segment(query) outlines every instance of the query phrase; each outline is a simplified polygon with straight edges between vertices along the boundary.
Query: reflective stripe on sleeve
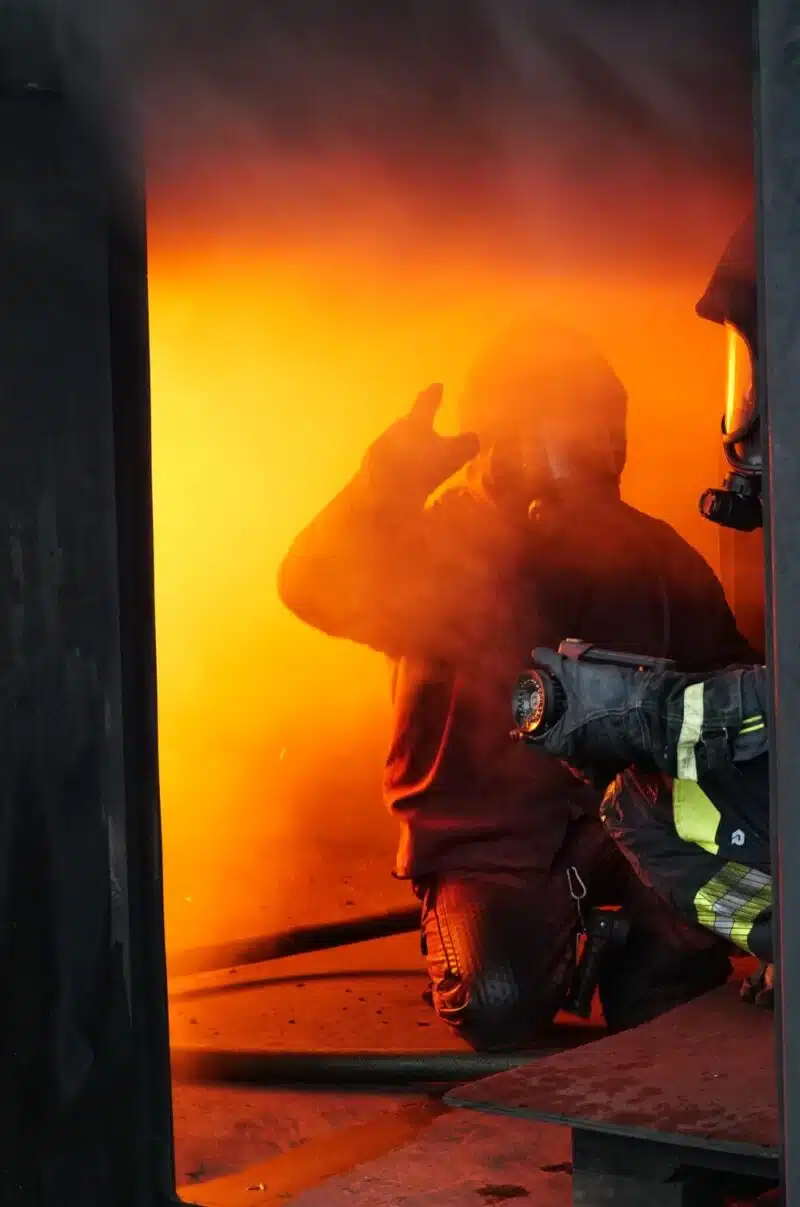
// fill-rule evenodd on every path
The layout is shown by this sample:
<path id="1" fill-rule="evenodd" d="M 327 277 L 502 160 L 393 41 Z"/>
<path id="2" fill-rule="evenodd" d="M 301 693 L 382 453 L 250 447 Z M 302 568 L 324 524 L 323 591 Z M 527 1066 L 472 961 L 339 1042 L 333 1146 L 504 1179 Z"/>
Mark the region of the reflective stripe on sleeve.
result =
<path id="1" fill-rule="evenodd" d="M 739 730 L 739 736 L 759 731 L 765 729 L 765 721 L 761 718 L 751 718 L 745 720 Z"/>
<path id="2" fill-rule="evenodd" d="M 704 716 L 704 683 L 697 683 L 686 688 L 683 697 L 683 720 L 677 747 L 677 778 L 683 780 L 696 781 L 698 777 L 695 747 L 700 739 Z"/>

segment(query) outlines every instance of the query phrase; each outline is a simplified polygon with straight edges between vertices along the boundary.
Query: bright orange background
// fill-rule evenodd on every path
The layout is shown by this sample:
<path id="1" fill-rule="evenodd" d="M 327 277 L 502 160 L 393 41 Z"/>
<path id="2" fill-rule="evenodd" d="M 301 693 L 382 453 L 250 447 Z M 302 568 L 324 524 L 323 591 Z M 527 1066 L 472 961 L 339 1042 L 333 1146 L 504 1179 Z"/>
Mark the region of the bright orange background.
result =
<path id="1" fill-rule="evenodd" d="M 604 256 L 562 258 L 557 270 L 523 248 L 482 241 L 471 223 L 410 232 L 392 198 L 362 191 L 348 198 L 346 222 L 326 223 L 298 203 L 296 218 L 284 214 L 279 231 L 259 215 L 259 184 L 250 191 L 208 198 L 186 190 L 185 210 L 153 189 L 149 214 L 157 613 L 161 765 L 169 947 L 257 932 L 284 923 L 286 898 L 293 890 L 291 850 L 312 844 L 331 853 L 331 876 L 344 847 L 380 862 L 389 876 L 394 835 L 379 798 L 379 773 L 388 722 L 386 670 L 379 656 L 309 631 L 283 609 L 274 590 L 277 566 L 293 536 L 353 473 L 366 446 L 432 380 L 442 380 L 451 408 L 474 354 L 507 324 L 537 305 L 579 325 L 595 337 L 630 390 L 629 463 L 623 487 L 630 502 L 670 520 L 717 565 L 718 534 L 696 514 L 699 491 L 717 481 L 725 347 L 721 332 L 695 318 L 692 307 L 741 207 L 737 197 L 714 197 L 713 216 L 681 257 L 655 240 L 649 253 L 626 256 L 623 215 Z M 325 918 L 325 872 L 309 915 Z"/>

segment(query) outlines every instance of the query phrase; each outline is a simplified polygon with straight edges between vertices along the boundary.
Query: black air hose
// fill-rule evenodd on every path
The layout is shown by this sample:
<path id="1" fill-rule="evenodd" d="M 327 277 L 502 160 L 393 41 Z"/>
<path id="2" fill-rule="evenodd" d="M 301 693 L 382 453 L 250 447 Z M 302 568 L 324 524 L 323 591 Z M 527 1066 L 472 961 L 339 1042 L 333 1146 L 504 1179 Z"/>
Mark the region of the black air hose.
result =
<path id="1" fill-rule="evenodd" d="M 427 1052 L 318 1051 L 302 1052 L 175 1047 L 171 1048 L 171 1071 L 176 1082 L 202 1084 L 303 1085 L 392 1086 L 464 1082 L 515 1068 L 591 1038 L 592 1030 L 581 1026 L 577 1034 L 562 1033 L 560 1043 L 525 1053 Z M 188 976 L 281 959 L 416 931 L 421 923 L 419 905 L 345 921 L 295 928 L 267 936 L 175 952 L 167 961 L 171 977 Z M 259 987 L 263 982 L 210 986 L 170 995 L 177 999 Z M 389 975 L 386 970 L 362 970 L 356 976 Z M 394 975 L 409 975 L 401 969 Z"/>
<path id="2" fill-rule="evenodd" d="M 357 1086 L 394 1086 L 465 1082 L 518 1067 L 562 1049 L 553 1047 L 522 1053 L 478 1053 L 470 1051 L 440 1052 L 345 1052 L 337 1051 L 307 1052 L 212 1049 L 198 1046 L 173 1048 L 171 1052 L 172 1078 L 181 1083 L 214 1084 L 284 1085 L 288 1084 Z"/>
<path id="3" fill-rule="evenodd" d="M 180 951 L 168 956 L 168 970 L 171 977 L 190 976 L 240 966 L 256 964 L 296 955 L 306 954 L 416 931 L 420 925 L 420 905 L 415 905 L 381 913 L 313 926 L 298 927 L 274 934 Z"/>

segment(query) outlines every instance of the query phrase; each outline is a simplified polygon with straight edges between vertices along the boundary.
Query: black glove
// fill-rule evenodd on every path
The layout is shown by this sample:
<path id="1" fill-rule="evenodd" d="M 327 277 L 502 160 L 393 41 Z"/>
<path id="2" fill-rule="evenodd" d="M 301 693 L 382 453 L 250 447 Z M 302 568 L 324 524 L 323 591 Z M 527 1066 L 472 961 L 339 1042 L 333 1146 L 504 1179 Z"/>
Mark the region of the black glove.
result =
<path id="1" fill-rule="evenodd" d="M 478 437 L 471 432 L 449 437 L 440 436 L 434 429 L 434 421 L 442 399 L 443 389 L 439 383 L 428 387 L 418 395 L 408 415 L 396 421 L 377 438 L 364 456 L 360 478 L 372 498 L 384 495 L 406 507 L 410 501 L 423 505 L 433 491 L 478 454 L 479 446 Z"/>
<path id="2" fill-rule="evenodd" d="M 652 693 L 655 683 L 661 681 L 663 675 L 613 665 L 570 659 L 548 649 L 534 650 L 534 664 L 550 673 L 560 683 L 566 698 L 565 710 L 559 720 L 535 739 L 536 744 L 576 769 L 600 768 L 613 779 L 612 769 L 620 770 L 651 755 L 649 715 L 653 712 Z"/>
<path id="3" fill-rule="evenodd" d="M 774 1010 L 774 964 L 762 964 L 756 974 L 746 977 L 741 987 L 740 994 L 741 999 L 760 1008 L 770 1010 Z"/>

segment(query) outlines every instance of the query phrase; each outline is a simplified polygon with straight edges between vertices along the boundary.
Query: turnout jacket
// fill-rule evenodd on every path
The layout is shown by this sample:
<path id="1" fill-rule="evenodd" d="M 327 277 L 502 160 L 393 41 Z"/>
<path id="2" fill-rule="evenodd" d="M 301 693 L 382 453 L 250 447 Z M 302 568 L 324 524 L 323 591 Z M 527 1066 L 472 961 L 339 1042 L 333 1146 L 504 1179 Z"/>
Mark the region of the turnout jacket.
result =
<path id="1" fill-rule="evenodd" d="M 606 791 L 601 813 L 605 826 L 642 879 L 681 912 L 768 963 L 772 958 L 766 672 L 763 666 L 736 668 L 704 677 L 672 673 L 647 673 L 595 663 L 572 662 L 548 651 L 536 651 L 536 661 L 558 677 L 566 691 L 567 708 L 560 720 L 540 741 L 545 748 L 584 773 L 593 765 L 623 767 Z"/>
<path id="2" fill-rule="evenodd" d="M 550 868 L 573 818 L 598 811 L 601 797 L 552 760 L 509 741 L 511 686 L 534 645 L 554 644 L 577 632 L 600 644 L 666 655 L 683 669 L 714 670 L 747 657 L 747 648 L 710 566 L 670 526 L 621 502 L 616 481 L 586 497 L 581 492 L 516 524 L 497 503 L 480 457 L 464 478 L 427 500 L 397 482 L 369 454 L 360 472 L 295 539 L 279 570 L 280 598 L 301 619 L 328 634 L 368 646 L 389 656 L 394 727 L 384 773 L 384 799 L 401 826 L 396 875 L 414 879 L 449 870 Z"/>

